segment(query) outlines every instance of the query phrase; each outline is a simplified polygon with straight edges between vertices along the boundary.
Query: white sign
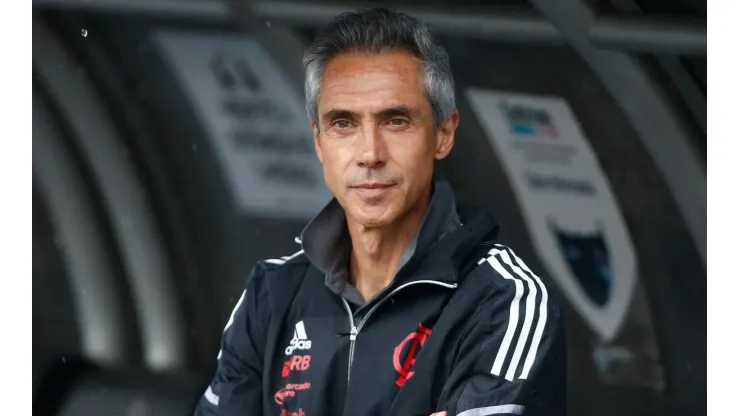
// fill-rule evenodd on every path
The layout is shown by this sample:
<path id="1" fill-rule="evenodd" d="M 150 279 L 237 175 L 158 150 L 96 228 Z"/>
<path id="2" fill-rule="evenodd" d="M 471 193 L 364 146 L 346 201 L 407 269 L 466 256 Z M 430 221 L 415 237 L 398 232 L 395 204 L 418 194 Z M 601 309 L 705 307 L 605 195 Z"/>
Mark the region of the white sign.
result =
<path id="1" fill-rule="evenodd" d="M 636 257 L 627 229 L 607 179 L 589 143 L 565 99 L 470 89 L 465 94 L 493 146 L 511 182 L 536 251 L 563 294 L 597 334 L 605 341 L 612 340 L 617 334 L 631 305 L 636 278 Z"/>
<path id="2" fill-rule="evenodd" d="M 269 54 L 254 40 L 245 36 L 200 33 L 160 32 L 155 35 L 155 40 L 179 81 L 209 137 L 239 208 L 248 213 L 285 218 L 311 218 L 330 200 L 331 195 L 325 185 L 321 166 L 315 155 L 312 136 L 302 99 L 291 86 L 289 81 Z"/>

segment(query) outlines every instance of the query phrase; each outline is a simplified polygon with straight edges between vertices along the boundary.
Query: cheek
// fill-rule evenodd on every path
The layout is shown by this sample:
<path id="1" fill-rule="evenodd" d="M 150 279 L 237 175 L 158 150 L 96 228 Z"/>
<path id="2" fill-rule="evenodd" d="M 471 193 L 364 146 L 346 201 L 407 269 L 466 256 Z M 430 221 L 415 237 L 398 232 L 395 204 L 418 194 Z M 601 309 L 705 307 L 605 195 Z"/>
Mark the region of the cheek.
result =
<path id="1" fill-rule="evenodd" d="M 325 179 L 332 184 L 340 182 L 345 174 L 348 165 L 351 160 L 348 156 L 346 151 L 342 151 L 342 149 L 335 147 L 325 147 L 323 153 L 324 159 L 323 166 Z"/>
<path id="2" fill-rule="evenodd" d="M 434 156 L 436 149 L 429 139 L 424 138 L 417 140 L 412 140 L 408 141 L 408 145 L 400 146 L 396 149 L 393 159 L 405 170 L 409 171 L 410 170 L 422 168 L 430 164 L 433 164 Z"/>

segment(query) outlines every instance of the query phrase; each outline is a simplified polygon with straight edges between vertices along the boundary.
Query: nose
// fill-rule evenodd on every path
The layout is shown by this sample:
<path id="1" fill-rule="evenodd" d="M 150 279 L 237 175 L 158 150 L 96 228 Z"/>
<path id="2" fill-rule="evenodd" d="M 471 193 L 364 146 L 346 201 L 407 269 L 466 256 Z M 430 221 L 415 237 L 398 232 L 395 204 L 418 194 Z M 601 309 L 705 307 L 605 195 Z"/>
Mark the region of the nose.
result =
<path id="1" fill-rule="evenodd" d="M 359 166 L 365 168 L 380 168 L 384 166 L 387 160 L 388 155 L 386 143 L 381 133 L 373 123 L 370 125 L 366 125 L 362 133 L 362 145 L 358 162 Z"/>

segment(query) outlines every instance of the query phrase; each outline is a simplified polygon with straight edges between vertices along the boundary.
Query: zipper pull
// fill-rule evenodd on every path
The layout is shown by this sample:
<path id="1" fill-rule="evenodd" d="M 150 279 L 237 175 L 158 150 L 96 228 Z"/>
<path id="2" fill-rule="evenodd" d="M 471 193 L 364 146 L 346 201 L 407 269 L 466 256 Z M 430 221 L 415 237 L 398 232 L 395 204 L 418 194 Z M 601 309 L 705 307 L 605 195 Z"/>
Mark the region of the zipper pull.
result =
<path id="1" fill-rule="evenodd" d="M 358 333 L 358 330 L 356 326 L 354 326 L 351 328 L 350 335 L 350 341 L 355 341 L 357 337 Z"/>

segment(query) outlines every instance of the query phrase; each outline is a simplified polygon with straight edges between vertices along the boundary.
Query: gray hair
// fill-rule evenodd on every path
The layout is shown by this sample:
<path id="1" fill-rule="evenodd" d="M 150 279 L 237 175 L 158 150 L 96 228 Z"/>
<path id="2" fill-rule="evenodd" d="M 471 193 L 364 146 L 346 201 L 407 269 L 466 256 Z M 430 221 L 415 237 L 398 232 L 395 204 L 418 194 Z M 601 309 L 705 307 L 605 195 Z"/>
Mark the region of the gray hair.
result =
<path id="1" fill-rule="evenodd" d="M 306 108 L 310 119 L 318 126 L 318 103 L 323 72 L 328 62 L 339 54 L 351 52 L 381 53 L 386 51 L 403 50 L 411 53 L 423 64 L 423 70 L 425 94 L 431 105 L 433 113 L 433 124 L 435 132 L 455 109 L 455 88 L 448 55 L 444 48 L 436 43 L 424 24 L 417 19 L 406 14 L 394 12 L 383 7 L 365 11 L 341 14 L 328 24 L 304 53 L 303 62 L 305 73 L 305 92 Z"/>

